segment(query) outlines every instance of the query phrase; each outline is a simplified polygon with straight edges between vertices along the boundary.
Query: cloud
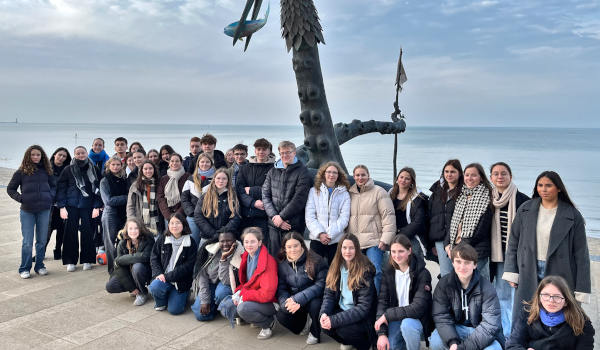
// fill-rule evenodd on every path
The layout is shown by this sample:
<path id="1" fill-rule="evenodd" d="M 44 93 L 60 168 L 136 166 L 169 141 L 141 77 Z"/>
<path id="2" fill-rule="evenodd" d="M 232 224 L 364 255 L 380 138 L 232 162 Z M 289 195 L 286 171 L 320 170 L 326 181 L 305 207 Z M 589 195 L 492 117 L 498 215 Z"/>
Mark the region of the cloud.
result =
<path id="1" fill-rule="evenodd" d="M 536 59 L 552 57 L 561 58 L 572 58 L 577 57 L 589 50 L 579 46 L 563 47 L 541 46 L 536 47 L 516 48 L 508 48 L 507 51 L 512 54 L 520 57 L 526 59 Z"/>
<path id="2" fill-rule="evenodd" d="M 592 20 L 582 21 L 575 24 L 575 29 L 573 29 L 573 33 L 581 37 L 585 37 L 600 40 L 600 20 L 596 19 Z"/>
<path id="3" fill-rule="evenodd" d="M 499 1 L 493 0 L 483 0 L 467 2 L 463 1 L 453 0 L 446 0 L 442 5 L 441 12 L 446 15 L 453 15 L 465 12 L 478 11 L 492 7 L 493 7 L 499 4 Z"/>

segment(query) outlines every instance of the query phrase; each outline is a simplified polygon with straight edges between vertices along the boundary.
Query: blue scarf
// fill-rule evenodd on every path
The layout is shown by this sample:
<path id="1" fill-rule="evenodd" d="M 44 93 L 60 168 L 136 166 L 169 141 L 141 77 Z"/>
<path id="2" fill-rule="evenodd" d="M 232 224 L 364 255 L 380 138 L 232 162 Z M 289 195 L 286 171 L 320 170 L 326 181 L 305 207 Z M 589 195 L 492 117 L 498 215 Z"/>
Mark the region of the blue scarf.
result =
<path id="1" fill-rule="evenodd" d="M 565 319 L 563 310 L 561 310 L 555 313 L 551 313 L 542 308 L 540 308 L 540 319 L 543 324 L 549 327 L 553 327 L 565 322 Z"/>
<path id="2" fill-rule="evenodd" d="M 101 173 L 104 173 L 104 166 L 107 160 L 110 158 L 108 154 L 103 150 L 99 153 L 92 152 L 94 151 L 90 149 L 88 157 L 92 160 L 93 164 L 97 166 L 100 169 Z"/>

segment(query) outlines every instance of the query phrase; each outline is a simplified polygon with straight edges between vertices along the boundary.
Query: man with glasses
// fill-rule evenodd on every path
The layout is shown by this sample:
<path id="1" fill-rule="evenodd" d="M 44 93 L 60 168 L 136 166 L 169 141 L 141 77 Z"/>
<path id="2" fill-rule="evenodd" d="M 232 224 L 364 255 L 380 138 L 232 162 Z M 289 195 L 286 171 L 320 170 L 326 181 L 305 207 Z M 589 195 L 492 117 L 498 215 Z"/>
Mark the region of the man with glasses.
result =
<path id="1" fill-rule="evenodd" d="M 231 176 L 233 186 L 235 187 L 236 181 L 237 176 L 241 167 L 249 162 L 246 159 L 248 152 L 248 146 L 242 144 L 238 144 L 233 147 L 234 162 L 230 168 L 230 178 Z"/>
<path id="2" fill-rule="evenodd" d="M 479 349 L 496 350 L 501 350 L 504 344 L 499 301 L 495 290 L 489 280 L 481 277 L 477 268 L 478 254 L 473 247 L 465 243 L 459 243 L 451 252 L 451 259 L 454 270 L 440 279 L 433 294 L 432 314 L 436 327 L 430 338 L 430 349 L 435 350 Z"/>
<path id="3" fill-rule="evenodd" d="M 291 230 L 302 234 L 305 229 L 305 207 L 312 180 L 305 165 L 296 157 L 296 148 L 293 142 L 287 141 L 282 141 L 278 148 L 281 159 L 276 162 L 274 167 L 268 173 L 262 188 L 262 198 L 265 210 L 269 218 L 269 234 L 267 244 L 270 254 L 275 256 L 279 253 L 282 236 Z"/>

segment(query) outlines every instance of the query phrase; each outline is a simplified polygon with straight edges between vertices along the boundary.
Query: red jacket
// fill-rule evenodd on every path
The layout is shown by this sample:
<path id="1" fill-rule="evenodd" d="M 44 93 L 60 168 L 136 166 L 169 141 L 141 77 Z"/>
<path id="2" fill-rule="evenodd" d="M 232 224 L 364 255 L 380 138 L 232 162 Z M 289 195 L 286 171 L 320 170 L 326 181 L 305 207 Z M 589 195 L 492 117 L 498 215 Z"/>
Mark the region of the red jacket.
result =
<path id="1" fill-rule="evenodd" d="M 239 272 L 240 285 L 236 288 L 236 292 L 241 289 L 242 301 L 252 301 L 260 303 L 276 302 L 275 294 L 276 294 L 278 282 L 277 272 L 278 268 L 276 261 L 268 252 L 266 247 L 263 244 L 260 248 L 257 266 L 250 280 L 247 279 L 246 273 L 248 258 L 248 252 L 242 253 L 242 261 L 240 265 Z"/>

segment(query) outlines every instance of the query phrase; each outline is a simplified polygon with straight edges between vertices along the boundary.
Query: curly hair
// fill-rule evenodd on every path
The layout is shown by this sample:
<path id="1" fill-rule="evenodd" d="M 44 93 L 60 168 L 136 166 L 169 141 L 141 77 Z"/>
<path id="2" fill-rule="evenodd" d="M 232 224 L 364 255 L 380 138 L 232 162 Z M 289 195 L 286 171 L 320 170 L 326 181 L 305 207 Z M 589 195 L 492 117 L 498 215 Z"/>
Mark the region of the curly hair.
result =
<path id="1" fill-rule="evenodd" d="M 325 182 L 325 175 L 326 169 L 332 166 L 336 168 L 338 173 L 338 177 L 335 183 L 334 187 L 345 186 L 347 190 L 351 187 L 344 171 L 341 167 L 337 162 L 330 161 L 324 164 L 318 169 L 316 174 L 314 183 L 314 187 L 317 193 L 321 192 L 320 191 L 321 184 Z"/>
<path id="2" fill-rule="evenodd" d="M 31 160 L 31 154 L 33 150 L 37 150 L 41 153 L 41 157 L 40 162 L 44 167 L 49 176 L 53 174 L 52 167 L 50 163 L 49 159 L 46 154 L 42 147 L 38 145 L 33 145 L 28 147 L 24 154 L 23 159 L 19 168 L 20 171 L 27 175 L 33 175 L 37 169 L 37 165 Z"/>

